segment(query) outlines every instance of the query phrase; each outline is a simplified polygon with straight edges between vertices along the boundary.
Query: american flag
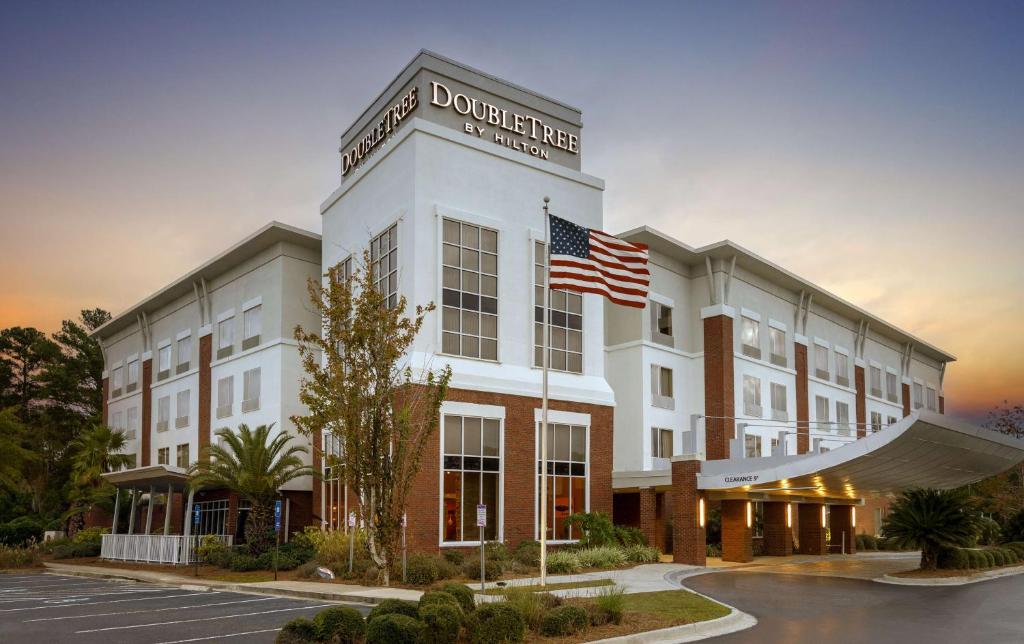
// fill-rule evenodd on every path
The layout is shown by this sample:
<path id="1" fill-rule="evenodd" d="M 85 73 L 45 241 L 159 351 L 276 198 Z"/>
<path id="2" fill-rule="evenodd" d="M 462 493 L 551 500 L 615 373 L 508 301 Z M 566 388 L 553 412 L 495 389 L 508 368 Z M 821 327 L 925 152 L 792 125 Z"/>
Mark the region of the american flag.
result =
<path id="1" fill-rule="evenodd" d="M 603 295 L 616 304 L 639 308 L 645 307 L 649 288 L 648 249 L 646 245 L 630 243 L 600 231 L 583 227 L 555 216 L 550 216 L 551 253 L 550 262 L 550 288 L 593 293 Z"/>

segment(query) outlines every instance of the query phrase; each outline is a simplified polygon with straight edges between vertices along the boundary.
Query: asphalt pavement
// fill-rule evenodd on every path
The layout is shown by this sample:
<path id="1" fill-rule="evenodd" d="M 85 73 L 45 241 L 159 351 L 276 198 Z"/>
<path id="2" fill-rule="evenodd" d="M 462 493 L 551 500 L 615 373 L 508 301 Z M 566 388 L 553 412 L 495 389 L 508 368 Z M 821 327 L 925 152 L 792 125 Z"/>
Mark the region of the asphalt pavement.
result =
<path id="1" fill-rule="evenodd" d="M 787 644 L 820 643 L 910 644 L 923 643 L 1018 644 L 1024 642 L 1024 574 L 961 586 L 947 587 L 896 586 L 867 580 L 820 576 L 724 570 L 719 572 L 689 577 L 682 581 L 685 586 L 731 605 L 756 617 L 759 623 L 751 629 L 708 640 L 717 644 L 740 642 L 783 642 Z"/>
<path id="2" fill-rule="evenodd" d="M 182 644 L 189 642 L 273 642 L 282 624 L 298 617 L 312 618 L 318 611 L 338 603 L 311 601 L 241 593 L 182 589 L 178 587 L 37 573 L 0 574 L 0 640 L 6 644 L 65 642 L 81 643 Z M 354 605 L 363 612 L 368 612 L 368 606 Z"/>

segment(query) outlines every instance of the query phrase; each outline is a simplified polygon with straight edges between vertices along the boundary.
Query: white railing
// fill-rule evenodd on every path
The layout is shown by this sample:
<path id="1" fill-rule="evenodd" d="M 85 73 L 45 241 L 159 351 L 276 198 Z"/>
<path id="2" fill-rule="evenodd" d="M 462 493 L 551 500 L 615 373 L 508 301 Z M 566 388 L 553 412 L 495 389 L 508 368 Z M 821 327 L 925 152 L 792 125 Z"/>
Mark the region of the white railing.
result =
<path id="1" fill-rule="evenodd" d="M 232 535 L 203 535 L 186 537 L 181 535 L 151 535 L 103 534 L 100 558 L 111 560 L 140 562 L 175 565 L 193 563 L 196 547 L 206 538 L 211 536 L 230 547 L 234 541 Z"/>

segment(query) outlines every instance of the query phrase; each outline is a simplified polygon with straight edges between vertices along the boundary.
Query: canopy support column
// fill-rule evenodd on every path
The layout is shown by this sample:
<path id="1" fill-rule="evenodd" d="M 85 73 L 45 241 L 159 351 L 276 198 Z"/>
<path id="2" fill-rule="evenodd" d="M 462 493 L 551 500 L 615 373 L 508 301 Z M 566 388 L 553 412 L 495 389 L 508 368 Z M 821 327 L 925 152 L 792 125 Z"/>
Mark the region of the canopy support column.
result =
<path id="1" fill-rule="evenodd" d="M 111 534 L 117 534 L 118 528 L 118 521 L 120 505 L 120 488 L 115 487 L 115 501 L 113 513 L 113 518 L 111 530 Z"/>
<path id="2" fill-rule="evenodd" d="M 133 534 L 136 513 L 137 507 L 137 500 L 138 496 L 137 491 L 134 487 L 131 488 L 132 498 L 130 513 L 128 531 L 129 535 Z"/>
<path id="3" fill-rule="evenodd" d="M 155 492 L 155 488 L 152 484 L 149 489 L 149 497 L 147 515 L 145 534 L 150 534 L 151 532 Z"/>
<path id="4" fill-rule="evenodd" d="M 164 529 L 163 533 L 165 536 L 170 534 L 170 520 L 172 512 L 173 502 L 173 486 L 168 483 L 165 506 Z"/>

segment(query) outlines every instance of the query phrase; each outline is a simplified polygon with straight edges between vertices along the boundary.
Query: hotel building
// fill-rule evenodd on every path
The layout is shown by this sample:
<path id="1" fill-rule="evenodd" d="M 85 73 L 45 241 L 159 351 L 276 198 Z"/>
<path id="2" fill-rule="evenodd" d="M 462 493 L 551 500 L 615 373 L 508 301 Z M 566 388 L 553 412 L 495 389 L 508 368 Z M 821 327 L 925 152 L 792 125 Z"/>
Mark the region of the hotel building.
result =
<path id="1" fill-rule="evenodd" d="M 603 180 L 582 172 L 581 110 L 424 50 L 413 59 L 341 136 L 339 186 L 321 205 L 322 236 L 273 223 L 97 329 L 106 357 L 104 417 L 111 426 L 125 430 L 138 467 L 107 476 L 122 489 L 141 489 L 170 533 L 190 529 L 181 519 L 190 504 L 201 504 L 200 533 L 241 535 L 244 506 L 228 491 L 206 490 L 184 499 L 184 468 L 194 462 L 217 428 L 270 423 L 311 448 L 311 462 L 319 468 L 332 439 L 299 437 L 289 417 L 303 412 L 297 398 L 302 374 L 292 328 L 316 328 L 305 284 L 370 249 L 380 288 L 393 300 L 437 304 L 407 356 L 412 368 L 452 366 L 452 383 L 407 511 L 409 547 L 427 551 L 477 544 L 476 504 L 487 505 L 486 538 L 513 544 L 539 537 L 539 503 L 549 505 L 549 539 L 561 544 L 578 538 L 566 518 L 577 511 L 602 511 L 643 530 L 651 542 L 685 562 L 702 563 L 705 512 L 721 507 L 726 558 L 745 560 L 760 539 L 769 555 L 798 543 L 804 552 L 823 552 L 824 523 L 850 547 L 854 531 L 875 532 L 882 514 L 851 508 L 911 484 L 951 485 L 983 477 L 1024 457 L 1012 444 L 1000 454 L 975 430 L 944 419 L 943 375 L 953 356 L 727 240 L 697 249 L 643 225 L 620 236 L 650 246 L 650 302 L 644 310 L 618 307 L 594 296 L 553 291 L 549 316 L 542 310 L 545 226 L 541 199 L 550 196 L 552 213 L 587 227 L 604 229 Z M 299 480 L 286 487 L 290 531 L 308 525 L 342 528 L 351 496 L 326 472 L 323 480 Z M 551 323 L 549 498 L 539 500 L 542 334 L 545 317 Z M 945 468 L 954 451 L 911 456 L 899 475 L 863 476 L 855 472 L 889 470 L 914 440 L 929 444 L 966 439 L 978 454 Z M 153 513 L 132 497 L 138 519 L 152 529 Z M 928 479 L 929 466 L 960 474 Z"/>

